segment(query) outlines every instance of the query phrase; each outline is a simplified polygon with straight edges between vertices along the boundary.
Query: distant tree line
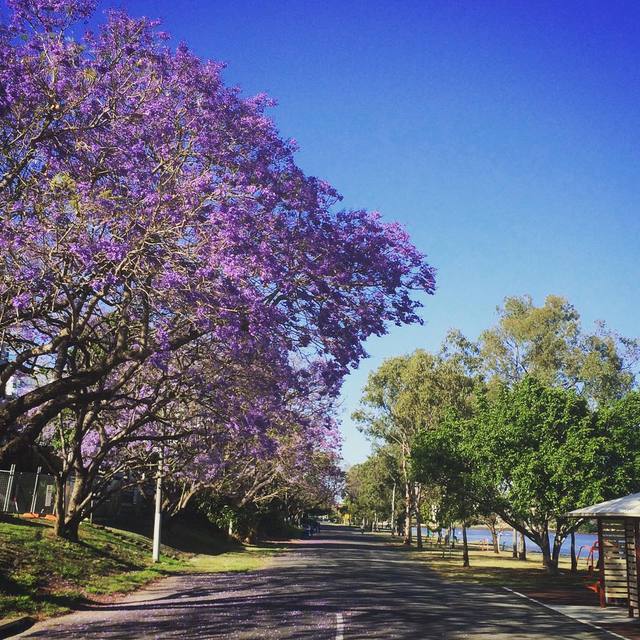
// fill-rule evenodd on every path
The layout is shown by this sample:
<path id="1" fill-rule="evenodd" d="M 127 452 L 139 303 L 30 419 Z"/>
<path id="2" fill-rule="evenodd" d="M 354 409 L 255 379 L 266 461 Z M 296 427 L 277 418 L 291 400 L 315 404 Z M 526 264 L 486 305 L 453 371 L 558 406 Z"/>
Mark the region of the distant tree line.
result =
<path id="1" fill-rule="evenodd" d="M 636 387 L 640 348 L 637 340 L 622 337 L 598 323 L 594 332 L 584 331 L 577 310 L 565 299 L 551 295 L 538 307 L 529 296 L 505 298 L 496 326 L 482 333 L 476 342 L 453 330 L 436 354 L 417 349 L 413 354 L 389 359 L 371 374 L 355 417 L 378 448 L 371 458 L 348 471 L 347 498 L 355 513 L 365 518 L 389 510 L 391 488 L 400 489 L 395 509 L 404 514 L 404 543 L 411 544 L 413 523 L 417 526 L 418 546 L 422 545 L 420 523 L 426 521 L 438 528 L 456 523 L 463 527 L 463 563 L 469 563 L 466 527 L 482 521 L 494 532 L 498 518 L 542 549 L 543 565 L 551 572 L 557 571 L 561 545 L 582 522 L 564 517 L 569 510 L 640 490 L 640 393 Z"/>

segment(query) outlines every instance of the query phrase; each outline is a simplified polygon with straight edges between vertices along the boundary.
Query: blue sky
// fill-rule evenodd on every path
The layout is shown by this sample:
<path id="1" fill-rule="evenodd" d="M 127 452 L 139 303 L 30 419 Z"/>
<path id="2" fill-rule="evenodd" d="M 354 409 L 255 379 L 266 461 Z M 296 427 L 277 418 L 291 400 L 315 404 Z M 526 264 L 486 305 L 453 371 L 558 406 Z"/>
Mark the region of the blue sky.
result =
<path id="1" fill-rule="evenodd" d="M 327 179 L 345 196 L 345 206 L 379 209 L 388 220 L 400 220 L 439 271 L 437 294 L 425 302 L 423 327 L 403 327 L 367 344 L 371 357 L 347 379 L 343 394 L 345 458 L 349 464 L 363 460 L 370 448 L 347 418 L 357 403 L 367 373 L 386 357 L 418 348 L 436 349 L 449 327 L 457 327 L 472 338 L 495 321 L 495 308 L 506 295 L 529 293 L 540 303 L 548 293 L 564 295 L 580 310 L 585 324 L 604 318 L 612 328 L 631 336 L 640 335 L 639 259 L 640 235 L 640 5 L 636 1 L 486 2 L 266 1 L 138 0 L 119 4 L 135 14 L 163 18 L 164 28 L 204 57 L 227 61 L 226 79 L 250 94 L 265 91 L 280 102 L 272 114 L 284 135 L 294 137 L 302 147 L 297 160 L 307 172 Z"/>

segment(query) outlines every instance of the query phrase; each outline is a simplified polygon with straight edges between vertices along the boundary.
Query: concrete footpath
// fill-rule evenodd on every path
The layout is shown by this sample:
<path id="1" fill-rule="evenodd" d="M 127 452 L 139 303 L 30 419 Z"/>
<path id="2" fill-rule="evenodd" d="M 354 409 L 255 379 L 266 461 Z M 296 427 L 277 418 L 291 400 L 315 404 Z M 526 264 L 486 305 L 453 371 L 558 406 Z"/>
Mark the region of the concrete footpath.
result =
<path id="1" fill-rule="evenodd" d="M 475 585 L 445 582 L 422 564 L 409 561 L 405 553 L 376 536 L 367 536 L 343 527 L 325 527 L 319 536 L 296 545 L 292 551 L 278 557 L 268 570 L 245 574 L 208 574 L 171 577 L 114 604 L 99 606 L 39 624 L 17 637 L 53 640 L 65 638 L 116 639 L 134 638 L 231 639 L 361 640 L 426 639 L 533 639 L 610 640 L 613 636 L 502 590 Z"/>

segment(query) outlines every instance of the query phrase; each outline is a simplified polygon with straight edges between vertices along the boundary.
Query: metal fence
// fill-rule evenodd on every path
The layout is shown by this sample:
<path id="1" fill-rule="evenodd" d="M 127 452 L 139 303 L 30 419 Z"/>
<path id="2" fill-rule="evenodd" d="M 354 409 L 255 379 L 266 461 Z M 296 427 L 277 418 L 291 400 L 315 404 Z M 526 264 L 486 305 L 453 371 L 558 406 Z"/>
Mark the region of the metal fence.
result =
<path id="1" fill-rule="evenodd" d="M 39 472 L 28 472 L 16 471 L 14 466 L 9 470 L 0 470 L 0 511 L 12 513 L 24 513 L 31 512 L 45 514 L 54 514 L 56 489 L 54 476 Z"/>
<path id="2" fill-rule="evenodd" d="M 55 515 L 56 493 L 56 485 L 54 476 L 46 473 L 17 471 L 14 464 L 10 470 L 0 470 L 0 512 L 13 513 L 31 513 Z M 138 488 L 128 488 L 126 489 L 113 491 L 105 501 L 100 501 L 92 515 L 101 520 L 108 520 L 124 515 L 139 514 L 144 499 Z M 71 476 L 66 483 L 65 490 L 64 505 L 68 505 L 75 480 Z"/>

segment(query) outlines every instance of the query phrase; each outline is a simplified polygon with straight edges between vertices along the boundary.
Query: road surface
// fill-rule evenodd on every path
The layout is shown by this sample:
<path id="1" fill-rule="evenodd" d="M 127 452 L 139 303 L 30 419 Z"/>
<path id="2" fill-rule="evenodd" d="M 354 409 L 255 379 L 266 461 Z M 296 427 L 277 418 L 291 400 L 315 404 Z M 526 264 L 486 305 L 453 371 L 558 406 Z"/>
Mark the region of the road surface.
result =
<path id="1" fill-rule="evenodd" d="M 209 574 L 172 577 L 115 604 L 99 606 L 34 626 L 19 637 L 48 639 L 124 639 L 157 638 L 255 640 L 287 640 L 424 639 L 451 640 L 464 638 L 489 640 L 506 639 L 532 639 L 611 640 L 612 636 L 577 622 L 499 589 L 469 584 L 445 583 L 422 563 L 411 562 L 401 549 L 388 545 L 381 537 L 363 535 L 343 527 L 326 527 L 320 535 L 296 545 L 293 550 L 278 557 L 269 569 L 249 574 Z"/>

